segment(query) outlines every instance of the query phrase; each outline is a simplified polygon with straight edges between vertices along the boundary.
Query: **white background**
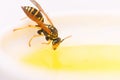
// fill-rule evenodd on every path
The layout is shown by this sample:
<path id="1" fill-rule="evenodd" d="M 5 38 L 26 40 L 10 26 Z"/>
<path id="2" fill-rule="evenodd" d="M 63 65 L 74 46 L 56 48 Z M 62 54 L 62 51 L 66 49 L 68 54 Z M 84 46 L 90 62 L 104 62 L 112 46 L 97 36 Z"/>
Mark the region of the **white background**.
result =
<path id="1" fill-rule="evenodd" d="M 90 13 L 112 13 L 119 14 L 120 12 L 120 0 L 37 0 L 48 14 L 51 16 L 55 14 L 55 13 L 60 14 L 62 14 L 68 12 L 71 14 L 72 13 L 81 12 L 81 13 L 85 12 L 89 14 Z M 0 3 L 0 11 L 1 9 L 0 18 L 0 25 L 2 29 L 6 24 L 7 26 L 11 24 L 13 25 L 15 22 L 16 21 L 20 19 L 22 15 L 24 18 L 24 14 L 20 7 L 24 5 L 32 5 L 29 0 L 2 0 Z"/>
<path id="2" fill-rule="evenodd" d="M 41 5 L 44 9 L 51 17 L 59 14 L 72 14 L 76 13 L 81 14 L 81 13 L 90 14 L 105 14 L 120 15 L 120 0 L 37 0 Z M 21 6 L 28 5 L 32 5 L 29 0 L 2 0 L 0 3 L 0 31 L 3 31 L 1 30 L 6 29 L 13 26 L 15 24 L 20 21 L 20 19 L 26 16 L 23 12 L 21 8 Z M 20 67 L 18 67 L 19 65 L 16 66 L 15 63 L 10 60 L 9 57 L 4 58 L 5 56 L 6 55 L 1 55 L 0 58 L 0 67 L 3 67 L 0 70 L 4 72 L 0 73 L 0 78 L 2 74 L 2 76 L 3 80 L 9 80 L 6 77 L 7 74 L 7 77 L 12 79 L 12 80 L 14 79 L 17 80 L 14 77 L 13 79 L 11 78 L 16 75 L 18 76 L 16 77 L 22 77 L 17 75 L 21 75 L 23 76 L 22 71 L 20 71 Z M 88 74 L 86 78 L 86 73 L 81 75 L 84 75 L 80 77 L 82 77 L 82 80 L 89 80 L 89 78 L 91 79 L 95 78 L 93 79 L 95 80 L 99 78 L 101 80 L 106 80 L 106 78 L 101 72 L 102 77 L 98 75 L 95 77 L 94 78 L 94 73 L 91 77 L 88 72 Z M 116 74 L 113 75 L 115 76 L 111 76 L 107 75 L 107 79 L 112 80 L 116 77 Z M 33 78 L 37 78 L 36 77 L 35 73 Z M 73 76 L 67 75 L 68 77 L 72 77 Z M 12 72 L 14 73 L 10 74 L 8 74 Z M 22 79 L 20 80 L 24 80 L 26 79 Z M 29 76 L 28 74 L 25 75 Z M 9 62 L 11 61 L 12 63 Z M 38 74 L 37 76 L 39 76 Z M 8 66 L 10 67 L 7 67 Z M 17 73 L 18 72 L 20 73 Z"/>

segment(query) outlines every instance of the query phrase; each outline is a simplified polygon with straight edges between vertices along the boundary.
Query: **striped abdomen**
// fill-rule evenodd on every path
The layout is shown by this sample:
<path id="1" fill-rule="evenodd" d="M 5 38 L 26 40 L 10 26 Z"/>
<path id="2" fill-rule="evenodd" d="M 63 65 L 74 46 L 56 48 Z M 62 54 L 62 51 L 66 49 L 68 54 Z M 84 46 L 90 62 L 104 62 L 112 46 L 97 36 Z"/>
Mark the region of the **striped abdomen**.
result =
<path id="1" fill-rule="evenodd" d="M 36 21 L 40 21 L 44 22 L 44 19 L 42 15 L 39 10 L 36 9 L 32 7 L 28 6 L 23 6 L 22 8 L 23 10 L 30 19 L 33 19 L 31 20 L 38 22 Z"/>
<path id="2" fill-rule="evenodd" d="M 27 16 L 32 20 L 36 22 L 39 26 L 40 27 L 49 34 L 51 34 L 51 31 L 43 24 L 44 20 L 43 16 L 42 15 L 39 10 L 36 9 L 32 7 L 28 6 L 25 6 L 21 7 Z"/>

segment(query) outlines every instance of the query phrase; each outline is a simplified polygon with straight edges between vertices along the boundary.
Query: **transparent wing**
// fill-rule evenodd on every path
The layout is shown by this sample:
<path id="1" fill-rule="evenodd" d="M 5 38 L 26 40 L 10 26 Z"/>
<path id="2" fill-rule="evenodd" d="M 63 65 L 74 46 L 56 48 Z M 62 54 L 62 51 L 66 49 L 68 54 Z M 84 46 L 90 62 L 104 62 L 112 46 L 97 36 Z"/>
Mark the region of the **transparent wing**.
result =
<path id="1" fill-rule="evenodd" d="M 38 23 L 38 27 L 39 26 L 44 30 L 50 35 L 51 33 L 51 31 L 43 24 L 44 23 L 40 21 L 36 22 Z"/>
<path id="2" fill-rule="evenodd" d="M 40 5 L 41 4 L 39 4 L 34 0 L 30 0 L 39 10 L 43 13 L 49 22 L 50 24 L 54 26 L 52 22 L 48 16 L 44 11 Z"/>

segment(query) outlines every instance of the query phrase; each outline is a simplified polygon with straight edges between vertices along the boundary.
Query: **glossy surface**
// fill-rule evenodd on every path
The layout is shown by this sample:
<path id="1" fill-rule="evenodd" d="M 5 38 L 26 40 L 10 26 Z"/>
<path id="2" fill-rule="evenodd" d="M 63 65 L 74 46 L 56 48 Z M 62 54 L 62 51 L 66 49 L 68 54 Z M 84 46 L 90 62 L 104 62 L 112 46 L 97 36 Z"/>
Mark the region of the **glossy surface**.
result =
<path id="1" fill-rule="evenodd" d="M 114 45 L 108 45 L 110 46 L 104 45 L 82 45 L 80 46 L 76 46 L 60 47 L 58 50 L 54 51 L 49 47 L 48 49 L 48 47 L 40 51 L 39 50 L 29 54 L 22 58 L 22 62 L 26 63 L 27 64 L 39 67 L 44 67 L 50 69 L 57 70 L 55 69 L 60 70 L 77 71 L 90 71 L 88 70 L 97 71 L 113 71 L 120 70 L 120 57 L 119 59 L 120 53 L 120 46 Z"/>

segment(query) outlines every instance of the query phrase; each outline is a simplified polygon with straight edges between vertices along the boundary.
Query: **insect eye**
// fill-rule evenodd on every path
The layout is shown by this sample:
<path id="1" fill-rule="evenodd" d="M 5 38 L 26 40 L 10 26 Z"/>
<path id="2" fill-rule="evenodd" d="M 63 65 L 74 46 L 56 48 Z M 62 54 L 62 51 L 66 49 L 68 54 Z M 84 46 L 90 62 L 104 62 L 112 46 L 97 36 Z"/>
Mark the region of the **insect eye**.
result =
<path id="1" fill-rule="evenodd" d="M 53 40 L 52 44 L 54 45 L 59 42 L 57 41 L 59 40 Z"/>
<path id="2" fill-rule="evenodd" d="M 60 38 L 56 38 L 58 39 L 53 40 L 52 44 L 54 45 L 60 43 L 61 39 Z"/>
<path id="3" fill-rule="evenodd" d="M 59 38 L 55 39 L 54 39 L 52 43 L 53 47 L 52 45 L 53 50 L 57 50 L 56 49 L 59 45 L 61 43 L 61 39 Z"/>

